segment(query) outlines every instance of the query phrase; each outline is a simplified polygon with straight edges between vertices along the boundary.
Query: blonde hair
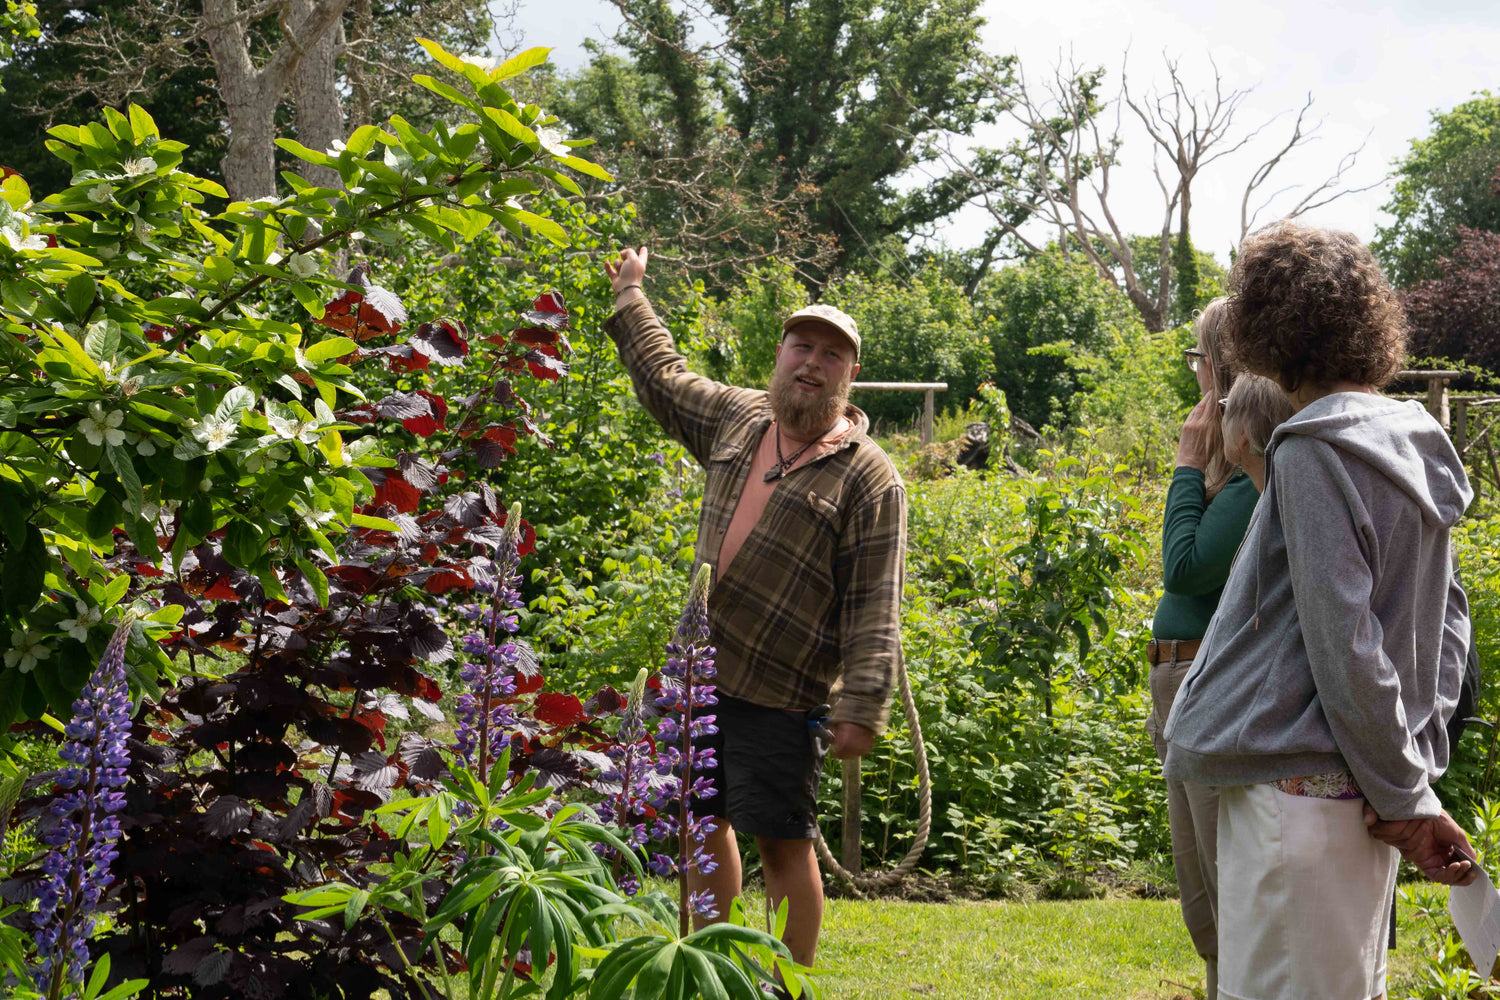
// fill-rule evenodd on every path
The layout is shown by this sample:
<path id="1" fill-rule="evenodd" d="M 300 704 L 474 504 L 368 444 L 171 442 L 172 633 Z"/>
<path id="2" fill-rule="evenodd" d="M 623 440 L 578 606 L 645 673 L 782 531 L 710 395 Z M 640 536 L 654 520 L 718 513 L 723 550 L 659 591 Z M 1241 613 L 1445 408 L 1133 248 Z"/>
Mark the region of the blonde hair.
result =
<path id="1" fill-rule="evenodd" d="M 1228 397 L 1235 382 L 1235 370 L 1231 368 L 1225 336 L 1228 317 L 1227 298 L 1219 297 L 1209 302 L 1196 317 L 1194 327 L 1198 348 L 1206 354 L 1211 367 L 1213 383 L 1211 391 L 1215 400 Z M 1224 439 L 1219 421 L 1213 421 L 1208 432 L 1209 458 L 1205 474 L 1205 489 L 1210 500 L 1225 486 L 1236 470 L 1224 454 Z"/>
<path id="2" fill-rule="evenodd" d="M 1275 428 L 1292 416 L 1293 410 L 1290 399 L 1277 383 L 1271 379 L 1247 373 L 1240 373 L 1226 400 L 1221 424 L 1226 428 L 1232 427 L 1246 434 L 1252 454 L 1263 455 Z M 1229 432 L 1225 429 L 1224 436 L 1229 438 Z"/>

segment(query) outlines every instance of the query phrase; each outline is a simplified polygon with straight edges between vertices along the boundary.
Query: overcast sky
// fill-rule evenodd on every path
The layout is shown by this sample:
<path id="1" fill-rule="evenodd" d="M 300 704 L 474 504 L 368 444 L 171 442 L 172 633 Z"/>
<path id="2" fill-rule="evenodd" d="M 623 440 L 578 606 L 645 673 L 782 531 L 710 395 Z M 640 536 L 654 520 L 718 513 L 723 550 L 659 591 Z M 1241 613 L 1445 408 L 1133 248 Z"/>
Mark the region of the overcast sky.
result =
<path id="1" fill-rule="evenodd" d="M 1209 167 L 1194 184 L 1194 243 L 1224 259 L 1238 238 L 1241 193 L 1251 172 L 1288 133 L 1293 112 L 1312 92 L 1314 117 L 1324 119 L 1318 140 L 1284 160 L 1266 191 L 1297 183 L 1316 184 L 1332 173 L 1341 157 L 1366 141 L 1365 150 L 1346 176 L 1353 187 L 1380 181 L 1413 138 L 1427 133 L 1430 111 L 1449 108 L 1483 89 L 1500 90 L 1500 3 L 1495 0 L 1371 0 L 1213 3 L 1200 0 L 987 0 L 983 37 L 990 52 L 1018 54 L 1029 79 L 1040 81 L 1061 58 L 1106 66 L 1114 82 L 1128 47 L 1132 92 L 1164 77 L 1163 52 L 1178 61 L 1189 85 L 1211 85 L 1210 57 L 1216 62 L 1228 87 L 1254 88 L 1237 115 L 1246 130 L 1282 112 L 1289 112 L 1242 151 Z M 620 22 L 617 10 L 608 0 L 523 0 L 516 27 L 527 45 L 554 45 L 553 62 L 571 69 L 584 62 L 583 40 L 608 37 Z M 1150 146 L 1146 134 L 1127 128 L 1112 203 L 1124 227 L 1141 233 L 1160 228 L 1162 198 L 1151 173 Z M 1383 183 L 1372 191 L 1346 197 L 1305 218 L 1318 224 L 1347 229 L 1368 240 L 1375 232 L 1389 188 Z M 986 228 L 984 211 L 974 208 L 957 215 L 944 234 L 956 246 L 977 244 Z M 1296 203 L 1291 191 L 1274 207 Z M 980 139 L 998 143 L 1004 132 Z"/>

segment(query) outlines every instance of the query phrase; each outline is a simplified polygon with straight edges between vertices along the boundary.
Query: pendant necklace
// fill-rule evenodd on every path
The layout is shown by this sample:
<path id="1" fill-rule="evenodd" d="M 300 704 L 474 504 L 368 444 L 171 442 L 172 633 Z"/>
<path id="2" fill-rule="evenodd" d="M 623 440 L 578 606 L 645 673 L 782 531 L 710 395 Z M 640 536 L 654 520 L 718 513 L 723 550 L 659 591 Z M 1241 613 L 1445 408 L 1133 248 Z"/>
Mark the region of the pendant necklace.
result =
<path id="1" fill-rule="evenodd" d="M 765 474 L 763 482 L 770 483 L 781 479 L 807 450 L 820 441 L 838 425 L 840 419 L 836 419 L 833 423 L 815 438 L 807 443 L 789 458 L 784 458 L 782 453 L 779 426 L 779 421 L 776 426 L 776 443 L 777 463 Z"/>

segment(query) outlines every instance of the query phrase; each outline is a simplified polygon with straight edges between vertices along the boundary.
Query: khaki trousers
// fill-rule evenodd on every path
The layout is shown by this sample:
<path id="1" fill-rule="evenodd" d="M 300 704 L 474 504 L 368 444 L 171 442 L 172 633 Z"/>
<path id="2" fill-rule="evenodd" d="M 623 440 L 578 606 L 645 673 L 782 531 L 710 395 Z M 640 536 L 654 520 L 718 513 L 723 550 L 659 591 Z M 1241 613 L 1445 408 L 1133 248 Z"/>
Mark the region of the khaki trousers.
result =
<path id="1" fill-rule="evenodd" d="M 1218 903 L 1217 848 L 1219 808 L 1218 787 L 1167 779 L 1169 822 L 1175 872 L 1184 922 L 1198 954 L 1212 964 L 1218 957 Z M 1189 659 L 1152 664 L 1149 676 L 1152 710 L 1146 725 L 1159 756 L 1164 762 L 1167 748 L 1163 730 L 1177 692 L 1192 663 Z"/>

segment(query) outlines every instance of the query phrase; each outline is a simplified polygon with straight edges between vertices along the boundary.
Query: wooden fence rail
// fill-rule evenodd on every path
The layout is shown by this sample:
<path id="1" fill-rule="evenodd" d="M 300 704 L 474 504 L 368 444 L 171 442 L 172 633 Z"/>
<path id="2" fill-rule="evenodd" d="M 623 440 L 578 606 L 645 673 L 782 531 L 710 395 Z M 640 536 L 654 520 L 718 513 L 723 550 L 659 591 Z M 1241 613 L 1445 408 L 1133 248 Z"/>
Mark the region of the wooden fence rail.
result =
<path id="1" fill-rule="evenodd" d="M 932 443 L 934 436 L 935 406 L 935 392 L 948 390 L 948 383 L 886 382 L 855 382 L 850 385 L 851 390 L 924 391 L 924 407 L 921 425 L 921 443 L 925 445 Z"/>

